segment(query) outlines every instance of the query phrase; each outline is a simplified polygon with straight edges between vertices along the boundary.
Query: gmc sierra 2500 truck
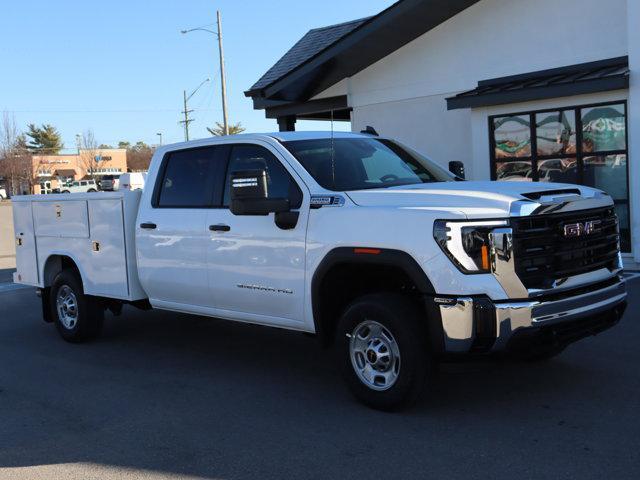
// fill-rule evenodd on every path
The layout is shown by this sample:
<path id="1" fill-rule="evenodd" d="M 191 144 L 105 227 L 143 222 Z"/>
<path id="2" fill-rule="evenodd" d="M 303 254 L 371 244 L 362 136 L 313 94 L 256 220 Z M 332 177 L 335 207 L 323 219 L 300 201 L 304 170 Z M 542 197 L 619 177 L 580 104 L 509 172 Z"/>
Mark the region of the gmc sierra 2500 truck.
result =
<path id="1" fill-rule="evenodd" d="M 620 319 L 626 304 L 617 221 L 611 198 L 600 190 L 573 185 L 514 182 L 463 181 L 397 141 L 368 134 L 290 132 L 231 136 L 160 147 L 154 155 L 144 191 L 13 197 L 17 249 L 16 282 L 38 287 L 45 321 L 54 322 L 65 341 L 78 342 L 98 336 L 106 309 L 118 314 L 124 304 L 207 316 L 309 332 L 336 351 L 347 384 L 359 400 L 378 409 L 397 409 L 415 400 L 427 383 L 432 362 L 447 358 L 511 352 L 528 359 L 546 359 L 559 353 L 570 343 L 609 328 Z"/>

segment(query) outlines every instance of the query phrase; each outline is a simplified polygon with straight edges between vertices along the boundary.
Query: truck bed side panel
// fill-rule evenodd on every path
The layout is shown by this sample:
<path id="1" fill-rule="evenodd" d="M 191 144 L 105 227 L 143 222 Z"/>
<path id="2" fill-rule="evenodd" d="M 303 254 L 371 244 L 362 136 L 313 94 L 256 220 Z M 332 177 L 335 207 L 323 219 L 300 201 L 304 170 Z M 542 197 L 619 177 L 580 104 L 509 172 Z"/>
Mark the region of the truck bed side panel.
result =
<path id="1" fill-rule="evenodd" d="M 16 263 L 17 271 L 14 276 L 14 282 L 30 285 L 37 286 L 39 282 L 37 257 L 32 210 L 32 206 L 30 202 L 12 202 L 14 226 L 16 241 Z"/>
<path id="2" fill-rule="evenodd" d="M 87 272 L 88 276 L 87 281 L 88 287 L 106 297 L 127 297 L 129 291 L 125 250 L 124 221 L 123 217 L 122 202 L 118 199 L 108 199 L 104 200 L 92 200 L 88 202 L 88 210 L 91 229 L 90 233 L 91 247 L 88 252 Z"/>
<path id="3" fill-rule="evenodd" d="M 59 256 L 69 257 L 76 265 L 80 273 L 86 294 L 125 300 L 138 300 L 147 298 L 138 281 L 135 251 L 135 215 L 140 197 L 140 192 L 100 192 L 59 195 L 25 196 L 14 201 L 16 225 L 31 224 L 31 230 L 24 229 L 26 247 L 20 255 L 23 260 L 23 267 L 19 263 L 16 281 L 42 287 L 51 285 L 52 275 L 45 272 L 50 264 L 55 269 L 50 273 L 55 274 L 56 263 L 47 263 L 49 259 Z M 27 250 L 30 244 L 28 236 L 29 232 L 35 232 L 35 242 L 32 250 Z"/>

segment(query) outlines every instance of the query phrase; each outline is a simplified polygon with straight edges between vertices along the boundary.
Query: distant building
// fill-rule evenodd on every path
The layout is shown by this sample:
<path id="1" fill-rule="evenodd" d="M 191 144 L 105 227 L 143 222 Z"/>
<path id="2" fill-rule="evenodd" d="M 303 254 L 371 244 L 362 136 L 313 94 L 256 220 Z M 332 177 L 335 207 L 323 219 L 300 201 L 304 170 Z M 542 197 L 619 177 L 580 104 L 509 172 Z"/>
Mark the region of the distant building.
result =
<path id="1" fill-rule="evenodd" d="M 51 193 L 54 189 L 58 189 L 67 182 L 89 178 L 100 179 L 103 175 L 123 173 L 127 171 L 127 149 L 100 149 L 98 150 L 81 150 L 76 154 L 50 155 L 36 155 L 32 157 L 32 163 L 34 175 L 34 194 Z"/>

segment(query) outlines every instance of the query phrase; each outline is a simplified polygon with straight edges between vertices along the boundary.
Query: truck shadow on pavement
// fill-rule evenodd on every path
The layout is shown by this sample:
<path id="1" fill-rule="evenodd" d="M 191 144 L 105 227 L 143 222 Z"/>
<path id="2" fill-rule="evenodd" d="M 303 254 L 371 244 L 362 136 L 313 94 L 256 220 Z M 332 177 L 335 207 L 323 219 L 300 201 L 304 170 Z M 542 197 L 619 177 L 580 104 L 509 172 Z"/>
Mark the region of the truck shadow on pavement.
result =
<path id="1" fill-rule="evenodd" d="M 372 468 L 391 478 L 403 471 L 407 477 L 428 470 L 453 476 L 498 455 L 521 459 L 521 464 L 493 468 L 496 477 L 511 478 L 519 472 L 544 475 L 545 468 L 564 468 L 588 478 L 604 472 L 590 452 L 597 450 L 600 456 L 615 454 L 623 465 L 637 469 L 639 421 L 634 411 L 640 396 L 635 368 L 640 357 L 636 344 L 639 332 L 629 311 L 618 327 L 569 348 L 557 359 L 540 364 L 499 362 L 444 364 L 438 371 L 425 398 L 411 410 L 390 415 L 367 409 L 352 400 L 334 369 L 331 357 L 310 337 L 297 333 L 165 312 L 140 312 L 127 307 L 120 318 L 108 315 L 103 336 L 91 344 L 71 345 L 59 339 L 54 327 L 40 322 L 37 300 L 23 290 L 0 297 L 0 310 L 13 307 L 22 313 L 10 318 L 3 312 L 0 317 L 0 467 L 11 467 L 84 462 L 184 475 L 222 478 L 355 477 Z M 541 455 L 550 455 L 546 467 L 534 460 Z M 553 453 L 562 444 L 563 456 Z M 468 452 L 469 458 L 459 457 L 461 451 Z"/>

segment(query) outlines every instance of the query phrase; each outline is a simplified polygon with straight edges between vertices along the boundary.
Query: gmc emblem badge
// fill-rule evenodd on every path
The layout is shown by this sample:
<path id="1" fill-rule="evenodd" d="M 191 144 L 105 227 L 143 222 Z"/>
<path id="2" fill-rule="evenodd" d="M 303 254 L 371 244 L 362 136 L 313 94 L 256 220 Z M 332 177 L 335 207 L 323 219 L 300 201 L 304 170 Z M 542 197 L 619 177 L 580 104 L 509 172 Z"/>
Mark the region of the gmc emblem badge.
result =
<path id="1" fill-rule="evenodd" d="M 584 235 L 589 235 L 598 232 L 600 229 L 601 220 L 595 220 L 593 221 L 589 221 L 582 223 L 578 223 L 566 224 L 563 228 L 563 232 L 565 237 L 576 237 Z"/>

